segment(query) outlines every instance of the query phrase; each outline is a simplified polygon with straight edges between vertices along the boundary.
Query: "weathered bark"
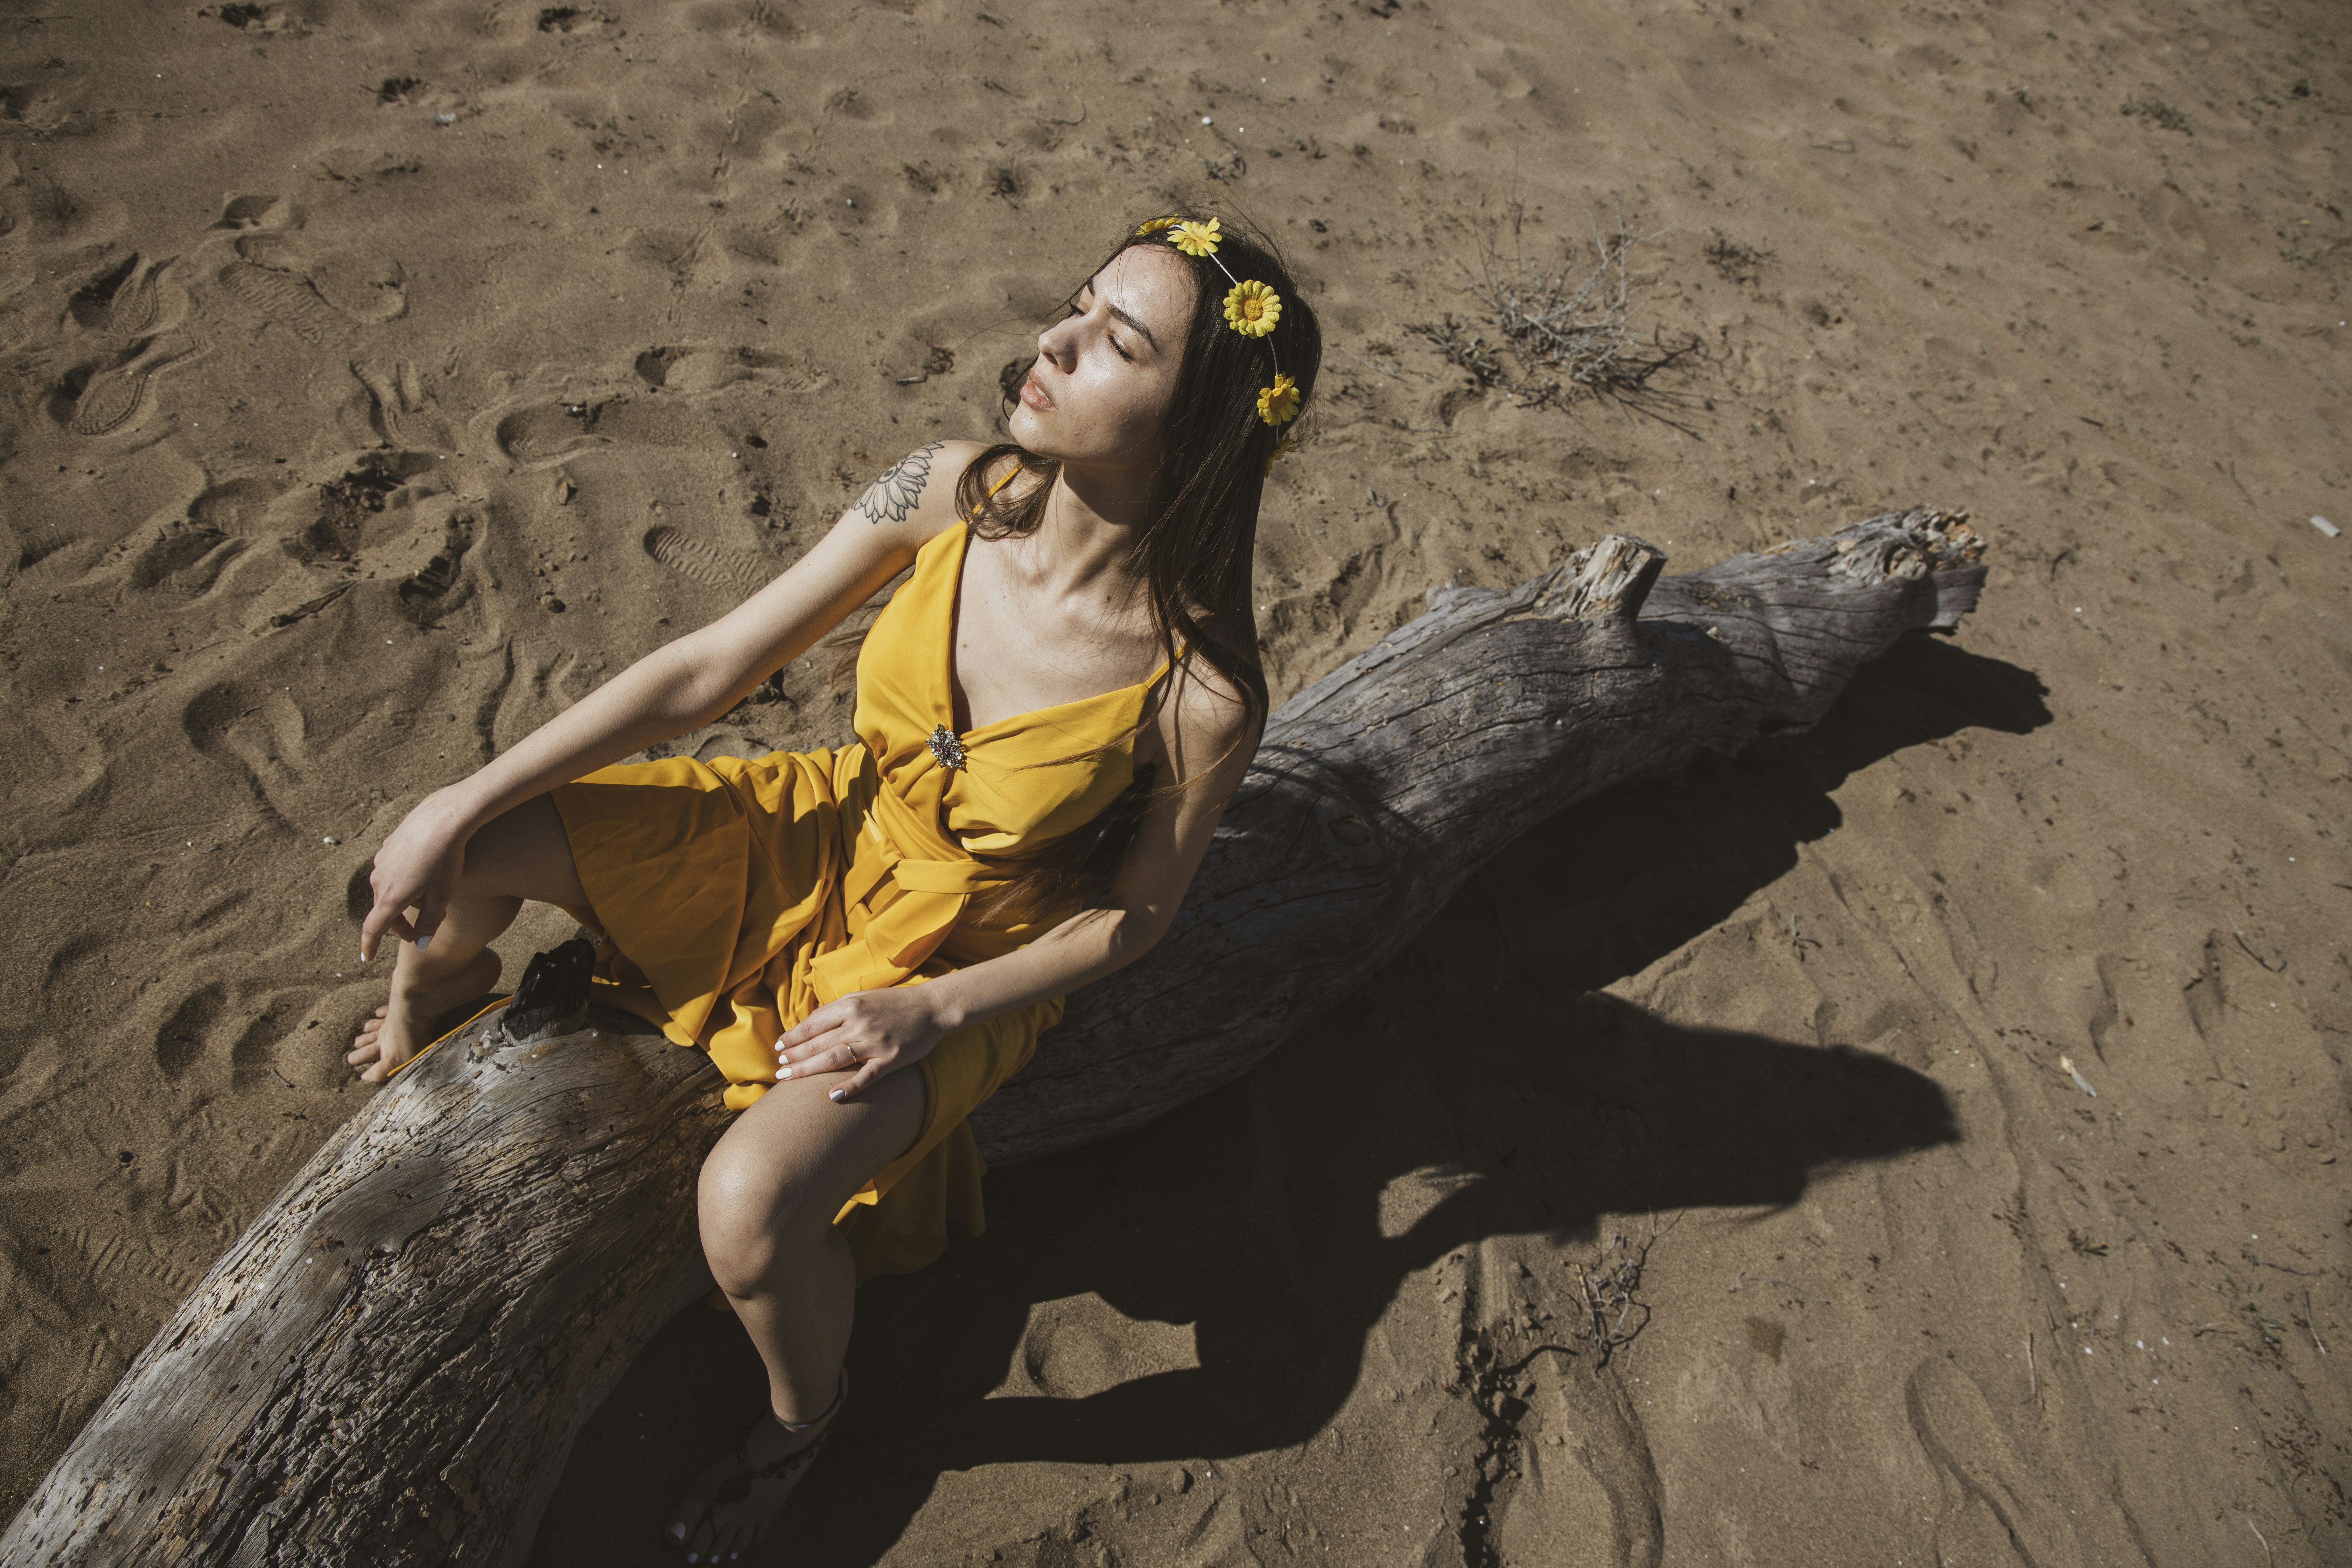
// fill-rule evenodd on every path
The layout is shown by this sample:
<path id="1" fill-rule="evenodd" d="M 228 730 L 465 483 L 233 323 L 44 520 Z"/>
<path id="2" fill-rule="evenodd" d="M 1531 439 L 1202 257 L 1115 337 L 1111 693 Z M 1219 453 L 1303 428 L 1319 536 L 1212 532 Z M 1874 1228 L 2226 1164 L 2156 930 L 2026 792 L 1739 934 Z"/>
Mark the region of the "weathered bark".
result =
<path id="1" fill-rule="evenodd" d="M 423 1059 L 329 1141 L 143 1352 L 0 1542 L 0 1563 L 507 1563 L 521 1561 L 578 1427 L 698 1275 L 692 1200 L 697 1166 L 725 1122 L 708 1061 L 616 1017 L 579 1016 L 576 949 L 535 961 L 530 1017 L 521 1001 Z M 1144 963 L 1073 997 L 1066 1020 L 974 1121 L 992 1159 L 1034 1157 L 1138 1124 L 1243 1072 L 1411 938 L 1476 868 L 1534 822 L 1594 793 L 1817 721 L 1856 670 L 1910 629 L 1953 627 L 1980 591 L 1979 544 L 1960 516 L 1915 510 L 1662 581 L 1662 555 L 1640 540 L 1613 535 L 1515 591 L 1435 589 L 1429 612 L 1288 702 L 1276 718 L 1173 931 Z"/>

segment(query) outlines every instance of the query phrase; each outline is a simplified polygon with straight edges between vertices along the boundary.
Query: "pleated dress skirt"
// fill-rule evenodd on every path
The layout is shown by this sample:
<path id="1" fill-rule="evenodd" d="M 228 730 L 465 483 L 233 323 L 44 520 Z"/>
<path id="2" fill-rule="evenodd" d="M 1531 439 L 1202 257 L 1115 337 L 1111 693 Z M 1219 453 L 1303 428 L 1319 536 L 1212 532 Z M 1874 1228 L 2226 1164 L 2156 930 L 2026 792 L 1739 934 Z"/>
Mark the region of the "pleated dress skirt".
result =
<path id="1" fill-rule="evenodd" d="M 855 991 L 922 981 L 1021 945 L 1034 930 L 973 930 L 958 926 L 965 889 L 908 857 L 886 827 L 889 804 L 867 749 L 854 746 L 704 763 L 685 757 L 608 767 L 551 791 L 591 908 L 569 911 L 601 936 L 594 999 L 648 1019 L 677 1046 L 707 1050 L 727 1079 L 730 1108 L 748 1108 L 775 1080 L 775 1040 L 821 1005 Z M 835 1221 L 852 1247 L 859 1279 L 916 1270 L 940 1257 L 954 1229 L 976 1236 L 985 1227 L 982 1159 L 966 1118 L 1031 1058 L 1039 1034 L 1063 1016 L 1059 997 L 959 1029 L 917 1063 L 927 1101 L 919 1137 L 845 1205 Z"/>

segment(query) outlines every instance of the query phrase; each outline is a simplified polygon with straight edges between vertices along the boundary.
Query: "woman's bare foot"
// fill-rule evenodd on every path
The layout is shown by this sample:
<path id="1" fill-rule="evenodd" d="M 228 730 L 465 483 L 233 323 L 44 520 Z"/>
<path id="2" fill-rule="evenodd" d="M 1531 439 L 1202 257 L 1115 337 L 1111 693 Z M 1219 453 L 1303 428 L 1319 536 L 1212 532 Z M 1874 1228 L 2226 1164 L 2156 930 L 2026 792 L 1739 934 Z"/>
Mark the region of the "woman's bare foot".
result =
<path id="1" fill-rule="evenodd" d="M 447 975 L 425 973 L 408 976 L 396 973 L 389 1001 L 362 1025 L 345 1060 L 361 1071 L 362 1081 L 381 1082 L 430 1042 L 433 1020 L 450 1008 L 487 993 L 498 981 L 503 965 L 496 953 L 486 949 Z M 419 969 L 413 953 L 403 952 L 403 969 Z"/>
<path id="2" fill-rule="evenodd" d="M 762 1416 L 740 1446 L 705 1468 L 684 1494 L 668 1533 L 673 1543 L 683 1547 L 688 1563 L 731 1562 L 753 1547 L 763 1536 L 790 1499 L 823 1442 L 840 1404 L 838 1395 L 831 1407 L 800 1431 L 789 1428 L 771 1413 Z"/>

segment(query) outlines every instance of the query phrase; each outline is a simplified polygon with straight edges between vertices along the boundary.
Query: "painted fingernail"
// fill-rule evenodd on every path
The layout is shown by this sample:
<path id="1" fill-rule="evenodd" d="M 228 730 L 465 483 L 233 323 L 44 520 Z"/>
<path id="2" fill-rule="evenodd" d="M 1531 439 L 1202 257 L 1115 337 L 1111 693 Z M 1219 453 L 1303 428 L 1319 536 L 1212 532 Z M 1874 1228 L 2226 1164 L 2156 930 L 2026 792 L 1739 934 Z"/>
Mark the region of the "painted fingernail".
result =
<path id="1" fill-rule="evenodd" d="M 833 1101 L 837 1103 L 843 1101 L 846 1096 L 846 1089 L 835 1089 L 829 1092 L 828 1098 Z"/>
<path id="2" fill-rule="evenodd" d="M 415 944 L 416 951 L 421 953 L 425 951 L 431 939 L 429 934 L 419 936 Z"/>
<path id="3" fill-rule="evenodd" d="M 792 1068 L 788 1066 L 780 1068 L 778 1075 L 779 1079 L 788 1079 L 792 1075 Z"/>
<path id="4" fill-rule="evenodd" d="M 685 1540 L 687 1533 L 687 1527 L 681 1522 L 672 1524 L 668 1532 L 674 1541 L 681 1542 Z"/>

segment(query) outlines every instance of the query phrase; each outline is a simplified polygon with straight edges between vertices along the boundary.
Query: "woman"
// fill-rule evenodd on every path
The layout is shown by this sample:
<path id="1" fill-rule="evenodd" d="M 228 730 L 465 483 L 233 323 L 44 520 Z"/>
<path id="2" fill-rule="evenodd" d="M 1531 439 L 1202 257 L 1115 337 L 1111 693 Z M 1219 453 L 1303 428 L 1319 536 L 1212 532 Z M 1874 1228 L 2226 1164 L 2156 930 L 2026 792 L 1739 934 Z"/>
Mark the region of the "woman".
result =
<path id="1" fill-rule="evenodd" d="M 377 852 L 362 959 L 389 933 L 399 948 L 390 1000 L 362 1030 L 347 1060 L 379 1082 L 423 1049 L 425 1021 L 496 984 L 500 961 L 486 948 L 530 898 L 562 905 L 601 935 L 598 994 L 713 1056 L 740 1111 L 701 1170 L 698 1220 L 710 1269 L 766 1362 L 771 1414 L 688 1490 L 669 1531 L 692 1561 L 735 1556 L 760 1538 L 813 1458 L 843 1397 L 855 1282 L 936 1258 L 951 1216 L 978 1230 L 980 1162 L 964 1118 L 1027 1058 L 1069 992 L 1136 960 L 1166 931 L 1255 749 L 1267 706 L 1248 595 L 1260 494 L 1318 368 L 1318 327 L 1275 256 L 1211 220 L 1157 218 L 1124 239 L 1047 330 L 1010 416 L 1011 444 L 932 443 L 898 462 L 801 560 L 727 616 L 653 653 L 467 779 L 425 798 Z M 912 564 L 858 651 L 857 744 L 756 759 L 611 763 L 719 717 Z"/>

